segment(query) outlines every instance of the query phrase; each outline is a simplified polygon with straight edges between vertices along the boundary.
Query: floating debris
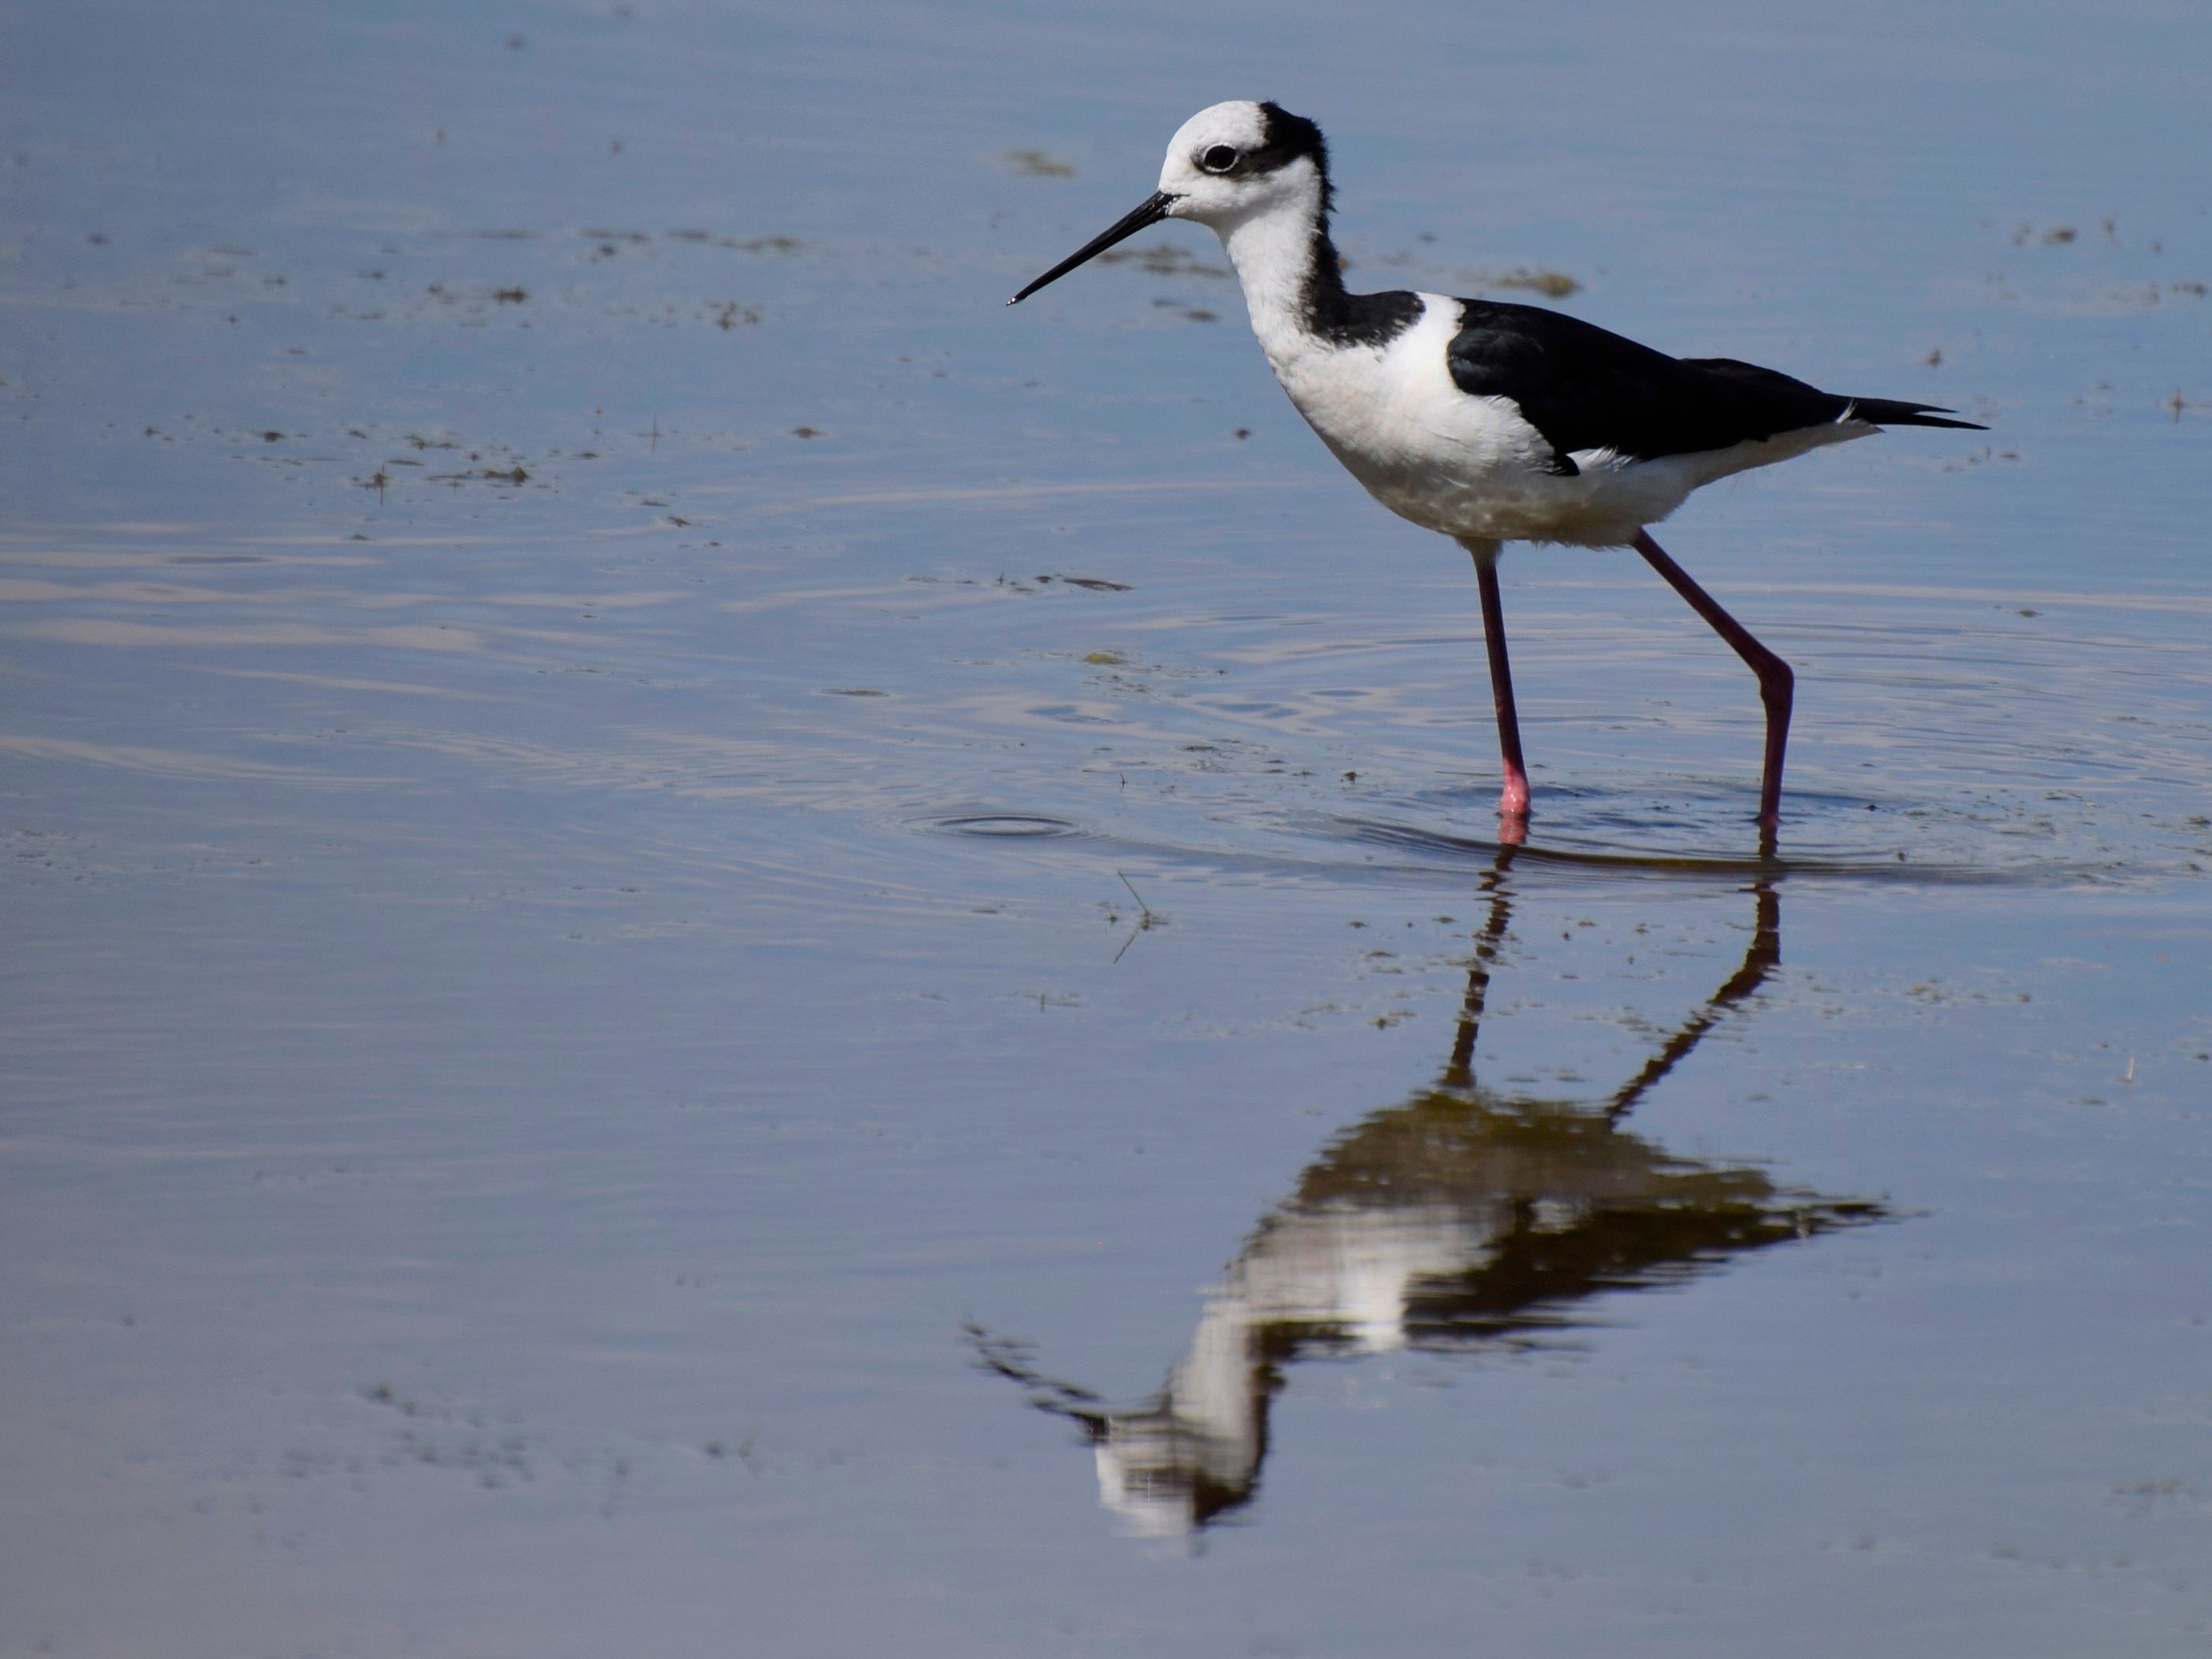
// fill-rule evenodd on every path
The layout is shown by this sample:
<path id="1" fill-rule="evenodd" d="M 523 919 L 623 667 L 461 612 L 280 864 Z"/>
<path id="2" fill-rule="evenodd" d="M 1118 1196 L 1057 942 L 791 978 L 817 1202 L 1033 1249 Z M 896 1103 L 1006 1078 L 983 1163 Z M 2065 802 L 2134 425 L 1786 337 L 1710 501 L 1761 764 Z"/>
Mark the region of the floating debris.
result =
<path id="1" fill-rule="evenodd" d="M 431 482 L 456 483 L 474 480 L 482 480 L 520 485 L 528 481 L 531 476 L 523 465 L 517 464 L 510 467 L 481 467 L 461 471 L 426 475 Z"/>
<path id="2" fill-rule="evenodd" d="M 1141 269 L 1153 275 L 1200 276 L 1225 279 L 1233 274 L 1226 266 L 1207 264 L 1179 245 L 1159 243 L 1114 250 L 1097 256 L 1097 263 L 1103 264 L 1135 262 Z"/>
<path id="3" fill-rule="evenodd" d="M 1989 465 L 2017 463 L 2021 459 L 2018 452 L 2011 449 L 1999 450 L 1990 445 L 1983 445 L 1978 450 L 1937 463 L 1936 469 L 1938 472 L 1949 473 L 1959 472 Z"/>
<path id="4" fill-rule="evenodd" d="M 1061 178 L 1073 178 L 1078 175 L 1073 166 L 1039 149 L 1023 149 L 1006 151 L 1000 159 L 1007 171 L 1022 176 Z"/>
<path id="5" fill-rule="evenodd" d="M 1486 278 L 1483 285 L 1490 288 L 1534 291 L 1547 298 L 1557 300 L 1567 298 L 1580 291 L 1584 285 L 1571 276 L 1554 270 L 1523 267 Z"/>

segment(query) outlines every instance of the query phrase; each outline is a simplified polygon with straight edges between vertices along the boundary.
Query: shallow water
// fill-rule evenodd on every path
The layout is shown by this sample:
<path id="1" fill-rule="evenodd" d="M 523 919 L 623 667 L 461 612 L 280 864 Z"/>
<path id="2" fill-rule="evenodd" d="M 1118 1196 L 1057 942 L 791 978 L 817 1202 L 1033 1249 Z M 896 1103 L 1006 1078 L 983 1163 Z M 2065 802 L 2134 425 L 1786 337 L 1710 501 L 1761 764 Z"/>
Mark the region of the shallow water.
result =
<path id="1" fill-rule="evenodd" d="M 0 264 L 0 903 L 6 915 L 0 1242 L 0 1652 L 906 1654 L 2198 1653 L 2212 1620 L 2212 681 L 2205 22 L 2187 10 L 1718 7 L 1496 17 L 1212 9 L 816 7 L 806 20 L 685 4 L 354 10 L 130 4 L 10 9 Z M 1782 860 L 1753 857 L 1758 714 L 1749 676 L 1641 567 L 1591 552 L 1511 553 L 1504 578 L 1539 809 L 1528 847 L 1492 844 L 1493 744 L 1465 560 L 1366 501 L 1280 402 L 1204 234 L 1172 226 L 1008 313 L 1003 296 L 1139 199 L 1183 115 L 1249 91 L 1312 112 L 1332 132 L 1354 276 L 1469 290 L 1524 269 L 1571 273 L 1565 307 L 1672 349 L 1763 359 L 1840 389 L 1956 404 L 1991 433 L 1898 432 L 1706 493 L 1662 539 L 1800 672 Z"/>

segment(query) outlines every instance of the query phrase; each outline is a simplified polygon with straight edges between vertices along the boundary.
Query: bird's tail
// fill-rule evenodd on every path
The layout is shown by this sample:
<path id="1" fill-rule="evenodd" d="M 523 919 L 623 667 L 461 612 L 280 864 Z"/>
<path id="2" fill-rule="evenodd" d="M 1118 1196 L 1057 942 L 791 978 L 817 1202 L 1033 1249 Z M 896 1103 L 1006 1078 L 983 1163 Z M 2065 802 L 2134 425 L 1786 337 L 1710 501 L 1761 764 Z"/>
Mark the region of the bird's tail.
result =
<path id="1" fill-rule="evenodd" d="M 1979 430 L 1988 429 L 1981 423 L 1947 417 L 1956 412 L 1942 407 L 1896 400 L 1875 398 L 1851 398 L 1842 418 L 1863 421 L 1881 426 L 1900 425 Z"/>

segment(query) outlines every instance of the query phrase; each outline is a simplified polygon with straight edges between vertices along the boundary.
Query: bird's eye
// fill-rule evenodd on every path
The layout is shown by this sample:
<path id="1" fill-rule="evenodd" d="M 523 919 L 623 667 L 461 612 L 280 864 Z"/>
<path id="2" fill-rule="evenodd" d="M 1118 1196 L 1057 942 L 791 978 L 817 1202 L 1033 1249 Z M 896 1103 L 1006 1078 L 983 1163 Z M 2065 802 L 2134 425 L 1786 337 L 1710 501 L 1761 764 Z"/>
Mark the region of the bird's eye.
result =
<path id="1" fill-rule="evenodd" d="M 1223 143 L 1208 148 L 1200 158 L 1200 164 L 1204 170 L 1215 173 L 1225 173 L 1236 166 L 1240 158 L 1238 151 L 1233 147 Z"/>

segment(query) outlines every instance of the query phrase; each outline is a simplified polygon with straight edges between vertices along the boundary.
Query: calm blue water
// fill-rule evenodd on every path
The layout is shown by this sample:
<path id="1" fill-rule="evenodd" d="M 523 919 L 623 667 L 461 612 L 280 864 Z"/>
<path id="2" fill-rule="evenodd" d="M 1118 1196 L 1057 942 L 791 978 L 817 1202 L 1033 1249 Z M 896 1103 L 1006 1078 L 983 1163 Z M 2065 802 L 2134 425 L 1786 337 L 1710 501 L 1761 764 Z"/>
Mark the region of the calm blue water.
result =
<path id="1" fill-rule="evenodd" d="M 620 6 L 20 5 L 0 11 L 0 1654 L 2196 1654 L 2212 1624 L 2212 193 L 2202 161 L 2212 27 L 2187 7 L 1553 9 L 823 7 L 796 15 L 643 1 Z M 1748 356 L 1840 390 L 1955 404 L 1990 434 L 1899 432 L 1706 492 L 1662 539 L 1800 672 L 1782 868 L 1751 863 L 1759 711 L 1742 667 L 1633 561 L 1572 550 L 1508 555 L 1504 590 L 1539 808 L 1530 847 L 1501 857 L 1480 629 L 1464 559 L 1345 480 L 1271 384 L 1210 236 L 1170 226 L 1009 313 L 1003 297 L 1143 198 L 1183 117 L 1237 95 L 1275 96 L 1329 130 L 1353 279 L 1521 297 L 1516 271 L 1572 276 L 1562 307 L 1676 352 Z"/>

